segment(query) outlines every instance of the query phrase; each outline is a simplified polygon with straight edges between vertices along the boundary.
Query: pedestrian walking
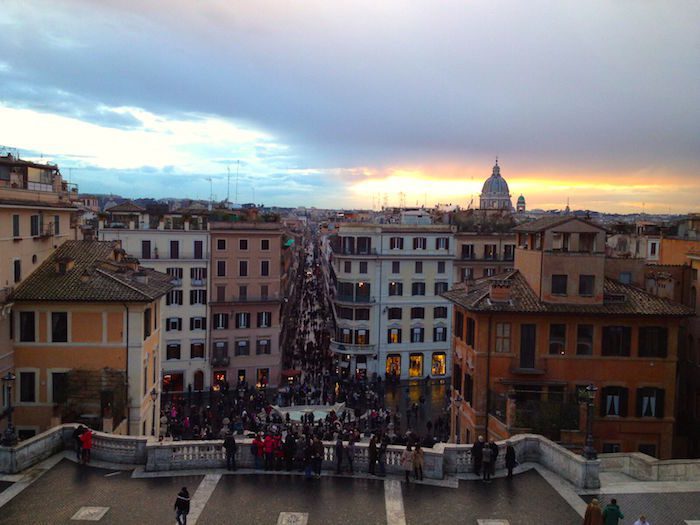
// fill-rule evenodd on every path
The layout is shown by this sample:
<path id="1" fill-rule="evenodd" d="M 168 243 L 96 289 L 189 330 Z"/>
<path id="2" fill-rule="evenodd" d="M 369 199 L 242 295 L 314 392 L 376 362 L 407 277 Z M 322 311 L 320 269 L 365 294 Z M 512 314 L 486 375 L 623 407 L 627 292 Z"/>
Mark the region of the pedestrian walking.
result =
<path id="1" fill-rule="evenodd" d="M 490 482 L 492 469 L 491 465 L 493 452 L 490 446 L 482 446 L 481 457 L 481 466 L 483 473 L 483 482 Z"/>
<path id="2" fill-rule="evenodd" d="M 91 459 L 91 454 L 93 433 L 90 429 L 86 428 L 80 436 L 82 446 L 81 448 L 82 452 L 81 457 L 83 464 L 88 464 Z"/>
<path id="3" fill-rule="evenodd" d="M 635 521 L 634 525 L 651 525 L 649 521 L 648 522 L 645 516 L 646 515 L 641 515 L 637 521 Z"/>
<path id="4" fill-rule="evenodd" d="M 317 436 L 313 442 L 312 456 L 315 475 L 317 479 L 320 479 L 321 475 L 323 457 L 324 453 L 324 448 L 323 444 Z"/>
<path id="5" fill-rule="evenodd" d="M 583 525 L 604 525 L 603 520 L 603 514 L 598 500 L 594 498 L 588 505 L 585 513 Z"/>
<path id="6" fill-rule="evenodd" d="M 515 450 L 510 441 L 507 441 L 506 444 L 505 461 L 505 465 L 507 469 L 507 475 L 508 479 L 513 479 L 513 470 L 517 465 L 516 455 Z"/>
<path id="7" fill-rule="evenodd" d="M 236 471 L 236 459 L 235 457 L 237 449 L 237 445 L 233 433 L 229 430 L 227 430 L 223 445 L 225 450 L 226 458 L 227 469 L 230 471 Z"/>
<path id="8" fill-rule="evenodd" d="M 603 519 L 604 525 L 619 525 L 619 520 L 624 519 L 624 516 L 617 504 L 617 500 L 613 498 L 603 511 Z"/>
<path id="9" fill-rule="evenodd" d="M 414 472 L 414 479 L 423 481 L 423 474 L 424 456 L 423 451 L 420 444 L 416 444 L 414 452 L 413 464 Z"/>
<path id="10" fill-rule="evenodd" d="M 342 438 L 339 433 L 335 445 L 336 470 L 337 475 L 342 473 L 342 463 L 344 452 L 344 448 Z"/>
<path id="11" fill-rule="evenodd" d="M 478 436 L 477 442 L 473 445 L 472 450 L 472 460 L 474 468 L 474 473 L 478 476 L 480 475 L 482 464 L 482 451 L 485 445 L 483 436 Z"/>
<path id="12" fill-rule="evenodd" d="M 411 446 L 410 441 L 406 447 L 402 454 L 401 461 L 401 466 L 405 473 L 405 479 L 406 483 L 410 483 L 409 476 L 410 473 L 413 469 L 413 463 L 414 453 Z"/>
<path id="13" fill-rule="evenodd" d="M 178 494 L 174 505 L 174 509 L 176 513 L 176 520 L 178 525 L 186 525 L 187 521 L 187 516 L 189 512 L 190 508 L 190 497 L 188 491 L 186 487 L 182 487 L 181 491 Z"/>

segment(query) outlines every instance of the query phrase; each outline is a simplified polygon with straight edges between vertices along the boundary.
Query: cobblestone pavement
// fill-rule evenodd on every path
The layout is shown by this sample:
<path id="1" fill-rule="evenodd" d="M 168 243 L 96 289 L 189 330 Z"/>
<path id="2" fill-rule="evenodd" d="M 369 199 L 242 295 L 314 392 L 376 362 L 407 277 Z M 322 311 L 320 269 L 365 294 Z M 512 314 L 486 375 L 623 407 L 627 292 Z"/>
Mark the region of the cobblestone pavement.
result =
<path id="1" fill-rule="evenodd" d="M 603 507 L 609 503 L 612 498 L 616 498 L 619 505 L 625 517 L 624 523 L 633 523 L 640 515 L 644 514 L 649 522 L 654 525 L 685 525 L 686 520 L 700 520 L 700 494 L 694 492 L 680 493 L 646 493 L 611 495 L 607 494 L 598 496 L 588 495 L 583 498 L 587 503 L 595 497 L 600 501 Z"/>

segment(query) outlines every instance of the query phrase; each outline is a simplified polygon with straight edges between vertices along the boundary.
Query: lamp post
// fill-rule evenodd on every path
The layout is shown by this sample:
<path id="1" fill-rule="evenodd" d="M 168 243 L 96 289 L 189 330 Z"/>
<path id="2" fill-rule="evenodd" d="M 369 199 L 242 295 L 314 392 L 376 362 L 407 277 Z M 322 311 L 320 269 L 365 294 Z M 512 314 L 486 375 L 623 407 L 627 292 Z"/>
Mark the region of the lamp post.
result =
<path id="1" fill-rule="evenodd" d="M 13 412 L 12 399 L 12 385 L 16 378 L 15 374 L 9 372 L 2 378 L 2 382 L 7 386 L 8 404 L 7 411 L 6 409 L 8 420 L 7 427 L 2 438 L 2 445 L 7 446 L 12 446 L 16 445 L 18 440 L 14 428 L 12 416 Z"/>
<path id="2" fill-rule="evenodd" d="M 589 384 L 582 393 L 582 399 L 584 399 L 587 405 L 586 438 L 583 453 L 584 457 L 588 460 L 593 460 L 597 459 L 597 454 L 593 444 L 593 433 L 592 429 L 593 419 L 593 410 L 596 392 L 599 389 L 592 384 Z"/>
<path id="3" fill-rule="evenodd" d="M 158 393 L 154 387 L 151 391 L 150 395 L 152 402 L 152 424 L 151 435 L 155 437 L 155 428 L 156 402 L 158 398 Z"/>

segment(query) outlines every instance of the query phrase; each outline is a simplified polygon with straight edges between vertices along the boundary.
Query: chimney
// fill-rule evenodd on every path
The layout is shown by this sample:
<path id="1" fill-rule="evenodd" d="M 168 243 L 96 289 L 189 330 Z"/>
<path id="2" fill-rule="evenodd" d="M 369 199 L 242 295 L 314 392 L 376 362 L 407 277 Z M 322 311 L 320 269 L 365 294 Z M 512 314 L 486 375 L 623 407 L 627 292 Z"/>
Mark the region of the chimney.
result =
<path id="1" fill-rule="evenodd" d="M 510 301 L 511 297 L 511 282 L 505 279 L 499 280 L 495 279 L 490 281 L 490 285 L 489 298 L 492 303 L 506 303 Z"/>
<path id="2" fill-rule="evenodd" d="M 137 271 L 139 272 L 134 272 L 133 277 L 133 278 L 137 283 L 145 285 L 148 284 L 148 276 L 146 272 L 142 271 Z"/>
<path id="3" fill-rule="evenodd" d="M 65 275 L 68 271 L 72 270 L 75 265 L 74 259 L 69 257 L 61 257 L 56 259 L 55 267 L 57 275 Z"/>

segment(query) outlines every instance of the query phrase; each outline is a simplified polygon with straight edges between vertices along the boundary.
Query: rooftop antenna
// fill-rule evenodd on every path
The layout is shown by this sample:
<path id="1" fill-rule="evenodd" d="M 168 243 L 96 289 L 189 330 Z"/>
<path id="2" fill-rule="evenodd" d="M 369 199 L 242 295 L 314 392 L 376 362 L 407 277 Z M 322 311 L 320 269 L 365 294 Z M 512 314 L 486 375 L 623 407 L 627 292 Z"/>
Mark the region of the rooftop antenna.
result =
<path id="1" fill-rule="evenodd" d="M 230 202 L 230 168 L 231 167 L 227 166 L 227 199 L 226 197 L 227 203 Z"/>
<path id="2" fill-rule="evenodd" d="M 239 172 L 240 162 L 241 161 L 237 160 L 236 180 L 235 181 L 235 203 L 238 204 L 238 190 Z"/>
<path id="3" fill-rule="evenodd" d="M 212 177 L 208 177 L 207 181 L 208 180 L 210 184 L 210 195 L 208 208 L 211 212 L 213 208 L 213 188 Z"/>

